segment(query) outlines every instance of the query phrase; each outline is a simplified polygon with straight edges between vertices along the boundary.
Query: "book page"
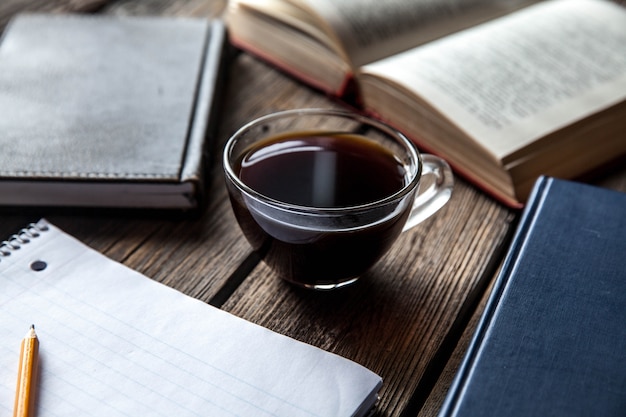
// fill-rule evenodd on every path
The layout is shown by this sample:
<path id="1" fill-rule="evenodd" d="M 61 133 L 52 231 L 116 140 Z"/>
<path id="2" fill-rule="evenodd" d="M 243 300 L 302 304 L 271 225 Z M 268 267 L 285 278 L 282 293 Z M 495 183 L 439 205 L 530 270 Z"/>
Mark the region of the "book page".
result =
<path id="1" fill-rule="evenodd" d="M 535 1 L 531 0 L 356 0 L 303 0 L 323 18 L 337 35 L 355 67 L 371 62 L 432 40 L 453 32 L 506 13 Z"/>
<path id="2" fill-rule="evenodd" d="M 599 0 L 557 0 L 542 3 L 513 14 L 379 62 L 364 68 L 364 74 L 387 78 L 406 91 L 416 93 L 498 157 L 503 159 L 540 137 L 626 99 L 626 10 L 616 4 Z"/>
<path id="3" fill-rule="evenodd" d="M 179 292 L 107 258 L 42 220 L 39 224 L 40 233 L 30 227 L 31 234 L 19 233 L 23 242 L 12 238 L 12 247 L 0 246 L 0 415 L 11 415 L 15 391 L 20 342 L 30 325 L 34 323 L 40 342 L 40 360 L 37 402 L 37 416 L 203 416 L 220 417 L 247 416 L 300 417 L 353 416 L 356 409 L 372 407 L 381 383 L 380 377 L 354 362 L 255 325 Z M 45 262 L 45 268 L 36 271 L 30 266 L 33 261 Z"/>
<path id="4" fill-rule="evenodd" d="M 305 2 L 297 0 L 233 0 L 228 3 L 227 20 L 233 22 L 237 31 L 246 30 L 238 25 L 247 24 L 233 19 L 239 19 L 238 14 L 252 14 L 258 19 L 264 17 L 275 26 L 279 22 L 294 29 L 295 33 L 305 34 L 330 49 L 337 50 L 337 40 L 333 35 L 332 31 L 327 31 L 328 27 L 321 23 L 315 9 L 315 2 L 310 5 Z"/>

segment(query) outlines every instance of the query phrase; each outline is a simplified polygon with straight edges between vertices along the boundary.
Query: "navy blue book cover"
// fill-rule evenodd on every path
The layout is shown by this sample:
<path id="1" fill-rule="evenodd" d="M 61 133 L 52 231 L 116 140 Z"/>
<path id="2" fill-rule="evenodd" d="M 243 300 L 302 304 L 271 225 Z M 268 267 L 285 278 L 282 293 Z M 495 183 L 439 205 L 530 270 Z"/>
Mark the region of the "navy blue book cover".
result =
<path id="1" fill-rule="evenodd" d="M 575 182 L 542 177 L 537 182 L 523 214 L 501 272 L 498 277 L 467 353 L 459 369 L 440 413 L 440 417 L 533 416 L 573 417 L 578 416 L 626 416 L 626 194 Z"/>

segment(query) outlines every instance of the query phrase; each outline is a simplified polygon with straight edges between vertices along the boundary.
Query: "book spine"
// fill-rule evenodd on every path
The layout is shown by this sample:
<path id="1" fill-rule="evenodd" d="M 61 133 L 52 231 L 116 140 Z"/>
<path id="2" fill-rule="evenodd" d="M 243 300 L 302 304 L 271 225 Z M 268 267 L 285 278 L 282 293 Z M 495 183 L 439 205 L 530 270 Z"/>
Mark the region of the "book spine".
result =
<path id="1" fill-rule="evenodd" d="M 483 342 L 486 336 L 487 330 L 492 320 L 524 246 L 528 234 L 532 228 L 537 215 L 541 210 L 545 195 L 553 180 L 548 177 L 542 176 L 537 181 L 531 193 L 501 270 L 495 282 L 492 290 L 471 341 L 448 392 L 440 411 L 437 417 L 452 417 L 456 415 L 458 405 L 462 398 L 463 393 Z"/>

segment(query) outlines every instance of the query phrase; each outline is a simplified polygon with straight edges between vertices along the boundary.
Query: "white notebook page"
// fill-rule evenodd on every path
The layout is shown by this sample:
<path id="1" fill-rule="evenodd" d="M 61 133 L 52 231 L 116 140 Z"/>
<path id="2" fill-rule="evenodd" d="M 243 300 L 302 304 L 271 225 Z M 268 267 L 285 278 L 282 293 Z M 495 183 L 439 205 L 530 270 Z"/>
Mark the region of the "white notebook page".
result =
<path id="1" fill-rule="evenodd" d="M 13 407 L 20 342 L 30 325 L 34 323 L 40 342 L 40 373 L 37 402 L 39 416 L 238 416 L 322 417 L 359 415 L 374 403 L 382 381 L 379 376 L 354 362 L 270 331 L 208 305 L 152 280 L 104 256 L 42 220 L 38 224 L 49 228 L 8 255 L 0 257 L 0 415 L 10 415 Z M 48 266 L 40 272 L 30 269 L 33 261 L 43 261 Z"/>

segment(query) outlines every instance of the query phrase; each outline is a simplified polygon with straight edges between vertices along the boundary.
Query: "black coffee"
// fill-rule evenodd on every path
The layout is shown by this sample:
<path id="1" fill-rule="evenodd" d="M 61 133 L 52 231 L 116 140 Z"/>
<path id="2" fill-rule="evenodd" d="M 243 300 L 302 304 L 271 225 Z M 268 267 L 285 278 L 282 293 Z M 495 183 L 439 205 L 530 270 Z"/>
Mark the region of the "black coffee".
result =
<path id="1" fill-rule="evenodd" d="M 378 200 L 396 192 L 404 186 L 405 170 L 391 152 L 376 143 L 357 135 L 337 134 L 338 135 L 310 136 L 292 135 L 274 138 L 259 142 L 246 153 L 239 166 L 239 177 L 252 188 L 265 196 L 281 201 L 309 207 L 341 207 L 358 205 Z"/>
<path id="2" fill-rule="evenodd" d="M 362 205 L 392 195 L 405 185 L 406 171 L 392 153 L 378 144 L 357 135 L 343 133 L 334 135 L 308 135 L 300 133 L 271 138 L 257 143 L 245 152 L 234 170 L 248 186 L 267 197 L 301 206 L 331 208 Z M 333 219 L 310 217 L 302 220 L 300 216 L 276 211 L 258 204 L 249 204 L 240 198 L 232 198 L 234 211 L 246 237 L 267 263 L 281 272 L 284 278 L 303 285 L 331 285 L 338 280 L 361 275 L 384 254 L 400 232 L 411 205 L 394 203 L 371 212 L 357 212 L 345 218 Z M 383 221 L 374 221 L 380 217 Z"/>

